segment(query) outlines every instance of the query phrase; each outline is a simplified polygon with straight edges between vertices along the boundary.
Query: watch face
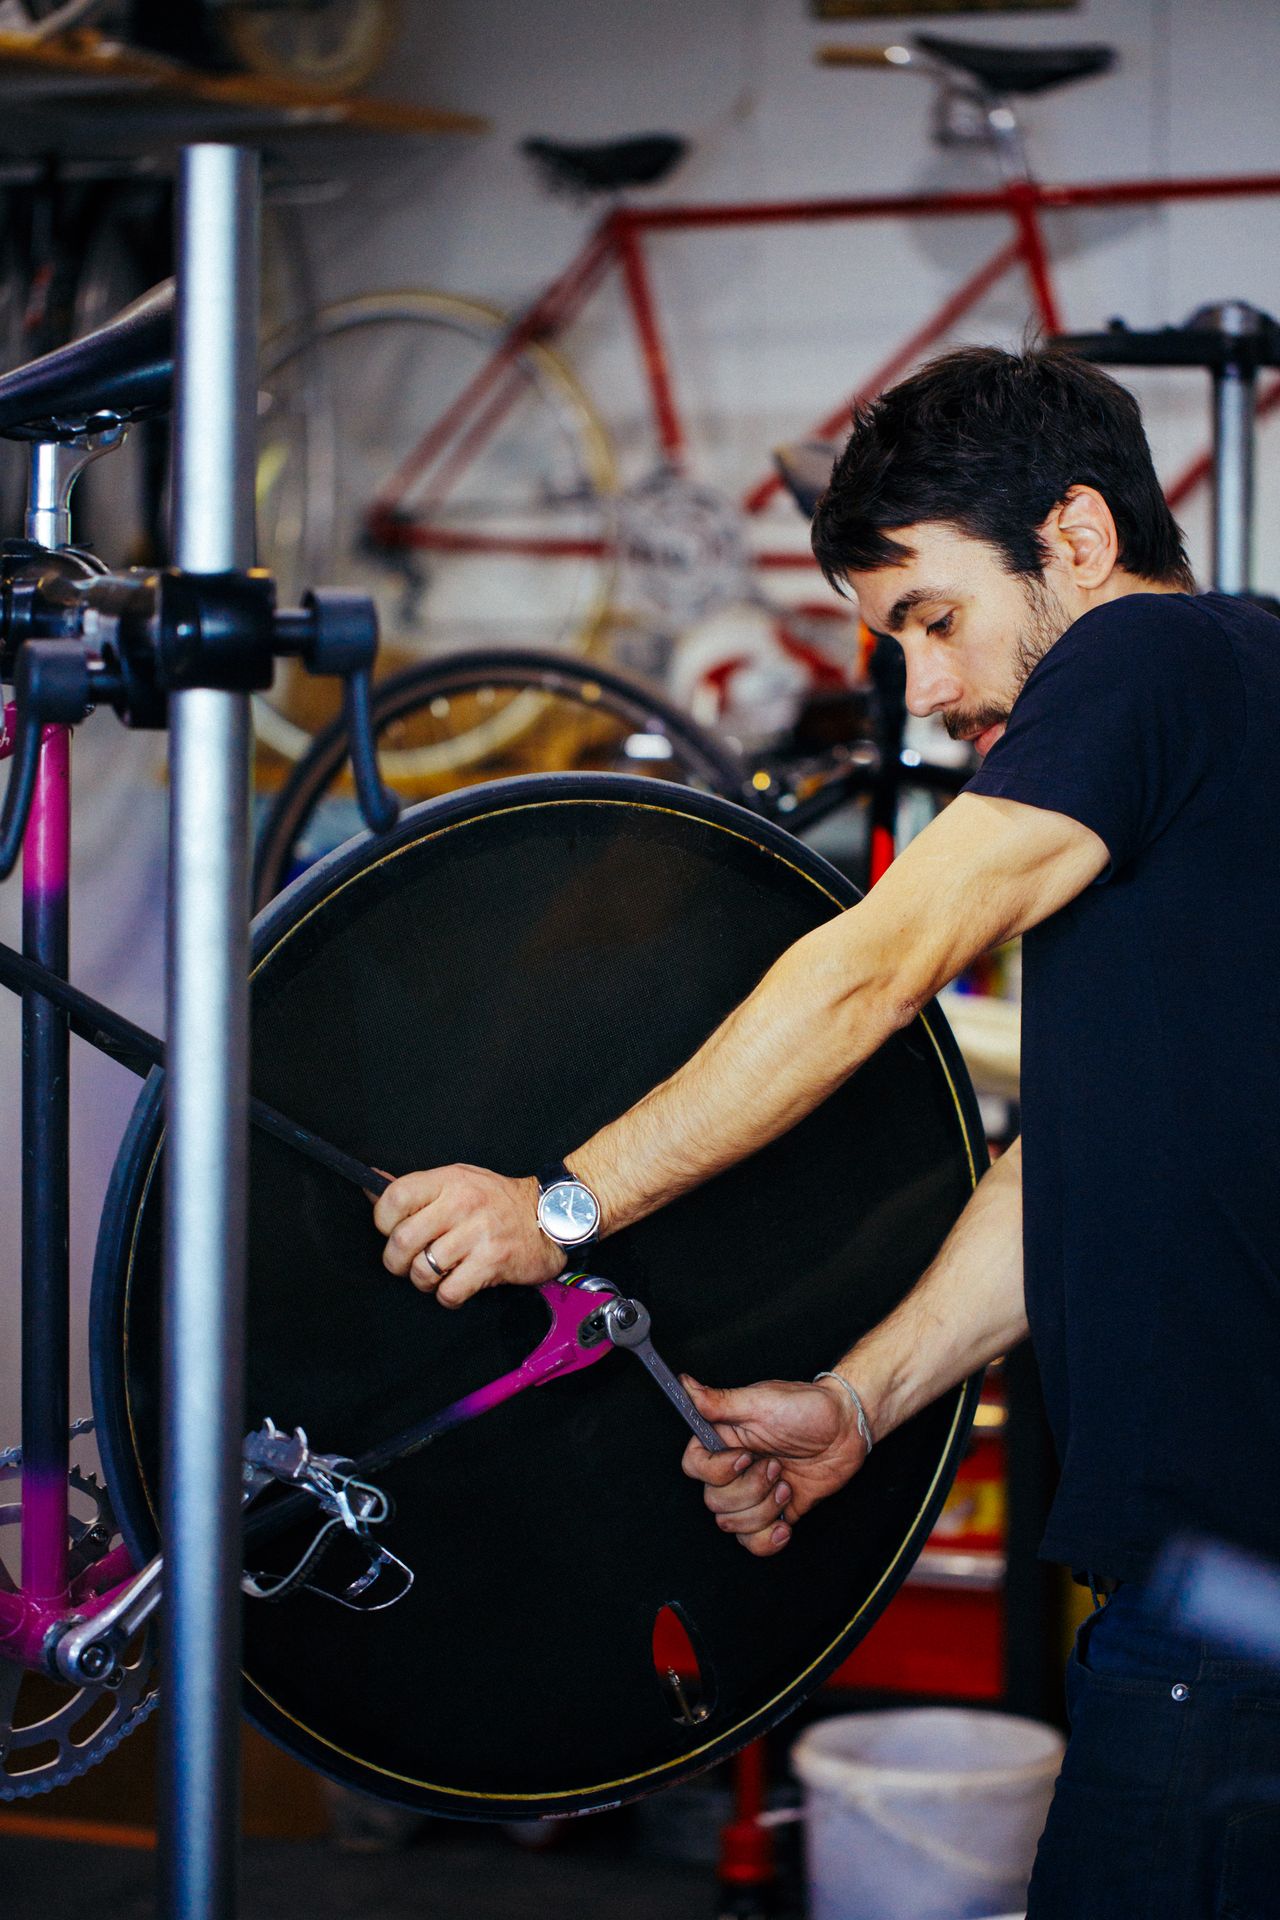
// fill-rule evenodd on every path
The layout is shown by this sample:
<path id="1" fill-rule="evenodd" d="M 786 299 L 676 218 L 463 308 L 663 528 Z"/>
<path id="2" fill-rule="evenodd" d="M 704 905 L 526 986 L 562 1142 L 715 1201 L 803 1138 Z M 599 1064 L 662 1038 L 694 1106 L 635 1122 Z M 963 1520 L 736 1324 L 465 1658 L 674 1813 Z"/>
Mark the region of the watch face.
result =
<path id="1" fill-rule="evenodd" d="M 592 1237 L 599 1223 L 599 1206 L 588 1188 L 575 1180 L 555 1182 L 542 1193 L 538 1208 L 538 1223 L 549 1237 L 563 1245 L 578 1244 Z"/>

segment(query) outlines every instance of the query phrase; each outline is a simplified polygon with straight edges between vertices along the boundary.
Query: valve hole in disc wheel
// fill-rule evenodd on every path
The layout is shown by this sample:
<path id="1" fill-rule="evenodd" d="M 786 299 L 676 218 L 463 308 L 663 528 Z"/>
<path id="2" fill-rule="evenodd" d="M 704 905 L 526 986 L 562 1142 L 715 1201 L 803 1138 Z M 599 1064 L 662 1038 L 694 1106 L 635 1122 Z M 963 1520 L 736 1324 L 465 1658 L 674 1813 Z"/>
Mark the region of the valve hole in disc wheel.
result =
<path id="1" fill-rule="evenodd" d="M 697 1631 L 678 1602 L 662 1605 L 655 1618 L 652 1636 L 652 1654 L 655 1671 L 669 1712 L 677 1724 L 690 1728 L 701 1727 L 709 1718 L 715 1706 L 714 1674 L 704 1654 L 700 1656 L 694 1637 Z"/>

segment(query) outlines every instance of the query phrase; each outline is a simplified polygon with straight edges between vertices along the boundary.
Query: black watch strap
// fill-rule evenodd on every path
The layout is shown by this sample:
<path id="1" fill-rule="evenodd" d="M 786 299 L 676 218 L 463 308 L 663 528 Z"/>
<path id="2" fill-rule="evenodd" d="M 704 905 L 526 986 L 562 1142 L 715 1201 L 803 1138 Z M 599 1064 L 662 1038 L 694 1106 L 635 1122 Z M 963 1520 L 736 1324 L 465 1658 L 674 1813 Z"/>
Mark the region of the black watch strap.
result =
<path id="1" fill-rule="evenodd" d="M 547 1188 L 561 1182 L 570 1181 L 581 1184 L 562 1161 L 539 1172 L 536 1177 L 541 1192 L 545 1192 Z"/>

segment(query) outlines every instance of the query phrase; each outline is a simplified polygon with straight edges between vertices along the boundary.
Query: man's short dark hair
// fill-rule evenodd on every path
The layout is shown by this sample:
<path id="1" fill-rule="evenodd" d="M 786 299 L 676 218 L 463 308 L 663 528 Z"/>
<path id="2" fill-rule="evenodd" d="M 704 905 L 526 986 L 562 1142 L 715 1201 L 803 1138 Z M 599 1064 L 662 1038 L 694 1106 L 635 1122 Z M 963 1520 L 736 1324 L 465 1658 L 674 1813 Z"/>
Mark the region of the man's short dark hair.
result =
<path id="1" fill-rule="evenodd" d="M 941 355 L 870 403 L 854 407 L 852 432 L 813 517 L 813 549 L 827 579 L 839 589 L 849 573 L 902 563 L 911 549 L 892 534 L 926 522 L 943 522 L 996 548 L 1010 573 L 1040 578 L 1047 559 L 1037 530 L 1074 485 L 1091 485 L 1105 498 L 1117 526 L 1120 565 L 1142 579 L 1192 590 L 1194 583 L 1180 533 L 1157 480 L 1136 399 L 1101 369 L 1052 346 L 1015 352 L 976 346 Z"/>

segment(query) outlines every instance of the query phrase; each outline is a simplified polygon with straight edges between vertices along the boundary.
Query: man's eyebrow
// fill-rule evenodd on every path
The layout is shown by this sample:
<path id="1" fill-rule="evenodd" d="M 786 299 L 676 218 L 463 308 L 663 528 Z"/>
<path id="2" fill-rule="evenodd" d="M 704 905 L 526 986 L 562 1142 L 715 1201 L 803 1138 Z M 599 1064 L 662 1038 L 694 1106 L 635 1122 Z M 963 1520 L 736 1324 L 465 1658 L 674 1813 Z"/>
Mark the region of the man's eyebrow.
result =
<path id="1" fill-rule="evenodd" d="M 911 610 L 923 602 L 947 599 L 949 595 L 944 589 L 932 587 L 918 587 L 903 594 L 894 604 L 887 617 L 886 625 L 889 633 L 894 636 L 900 633 Z"/>

